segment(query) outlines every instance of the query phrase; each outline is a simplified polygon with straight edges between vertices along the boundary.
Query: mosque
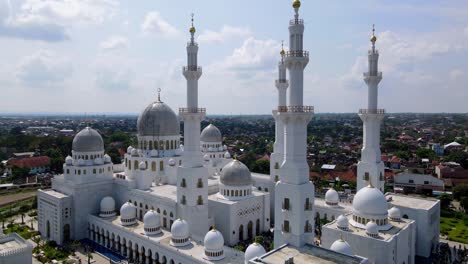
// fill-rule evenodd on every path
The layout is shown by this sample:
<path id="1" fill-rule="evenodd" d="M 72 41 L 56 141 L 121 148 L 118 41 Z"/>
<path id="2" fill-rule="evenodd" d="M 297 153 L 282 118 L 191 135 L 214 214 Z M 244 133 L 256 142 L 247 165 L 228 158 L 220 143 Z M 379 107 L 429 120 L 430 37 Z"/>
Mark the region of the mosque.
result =
<path id="1" fill-rule="evenodd" d="M 187 65 L 181 70 L 187 82 L 187 107 L 179 108 L 178 115 L 159 97 L 143 109 L 137 121 L 137 145 L 128 147 L 122 164 L 114 164 L 105 152 L 103 139 L 97 131 L 89 127 L 84 128 L 74 137 L 71 155 L 67 157 L 63 166 L 63 175 L 54 177 L 51 189 L 38 191 L 38 227 L 44 239 L 53 240 L 60 244 L 70 240 L 88 239 L 136 263 L 356 263 L 414 263 L 417 255 L 425 257 L 438 238 L 439 203 L 429 201 L 414 203 L 401 196 L 383 193 L 383 166 L 380 160 L 379 140 L 384 111 L 377 108 L 377 88 L 382 75 L 378 70 L 378 53 L 375 48 L 376 36 L 371 37 L 372 48 L 369 52 L 369 71 L 363 75 L 369 89 L 369 104 L 367 109 L 360 109 L 359 114 L 364 123 L 364 143 L 362 158 L 358 166 L 358 190 L 351 205 L 340 203 L 339 194 L 330 188 L 324 199 L 315 198 L 315 188 L 309 177 L 309 168 L 306 157 L 307 124 L 312 120 L 314 107 L 303 105 L 303 72 L 309 61 L 309 53 L 303 49 L 304 22 L 299 16 L 300 0 L 293 1 L 294 17 L 289 23 L 289 51 L 282 50 L 278 66 L 279 76 L 275 83 L 278 90 L 278 104 L 273 113 L 276 124 L 276 138 L 272 155 L 270 175 L 251 173 L 245 165 L 231 156 L 223 142 L 220 130 L 211 123 L 201 131 L 201 121 L 205 118 L 206 110 L 198 105 L 198 82 L 203 70 L 197 63 L 198 45 L 195 41 L 196 30 L 192 23 L 187 50 Z M 232 248 L 240 241 L 251 240 L 272 227 L 274 231 L 274 248 L 268 251 L 257 243 L 253 243 L 243 252 Z M 316 215 L 328 214 L 333 220 L 324 226 L 321 239 L 317 240 L 314 230 Z M 183 145 L 180 143 L 180 118 L 184 123 Z"/>

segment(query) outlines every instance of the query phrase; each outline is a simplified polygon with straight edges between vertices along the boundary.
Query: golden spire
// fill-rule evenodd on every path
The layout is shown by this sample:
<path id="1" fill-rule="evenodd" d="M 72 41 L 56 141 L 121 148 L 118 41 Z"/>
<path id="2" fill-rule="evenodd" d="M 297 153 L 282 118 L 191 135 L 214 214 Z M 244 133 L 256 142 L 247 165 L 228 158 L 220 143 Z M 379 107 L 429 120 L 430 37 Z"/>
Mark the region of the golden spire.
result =
<path id="1" fill-rule="evenodd" d="M 292 6 L 294 6 L 292 7 L 296 9 L 300 8 L 301 4 L 302 3 L 298 0 L 294 0 Z"/>
<path id="2" fill-rule="evenodd" d="M 371 179 L 369 176 L 369 185 L 366 187 L 370 188 L 374 188 L 374 185 L 373 187 Z"/>
<path id="3" fill-rule="evenodd" d="M 372 35 L 371 39 L 370 40 L 372 43 L 372 45 L 375 45 L 375 43 L 377 40 L 376 36 L 375 35 L 375 24 L 373 24 Z"/>
<path id="4" fill-rule="evenodd" d="M 281 46 L 282 48 L 280 52 L 280 55 L 283 57 L 285 55 L 284 46 L 284 42 L 283 40 Z"/>
<path id="5" fill-rule="evenodd" d="M 192 35 L 193 34 L 197 31 L 196 30 L 193 23 L 194 21 L 194 15 L 192 12 L 191 17 L 191 26 L 189 31 Z"/>

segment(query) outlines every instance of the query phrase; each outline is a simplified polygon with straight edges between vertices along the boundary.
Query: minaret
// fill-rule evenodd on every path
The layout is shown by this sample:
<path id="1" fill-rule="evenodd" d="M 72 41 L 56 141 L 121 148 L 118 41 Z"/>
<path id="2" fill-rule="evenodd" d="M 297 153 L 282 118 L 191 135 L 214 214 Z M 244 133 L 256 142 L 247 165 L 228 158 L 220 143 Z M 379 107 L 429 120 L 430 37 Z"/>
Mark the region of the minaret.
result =
<path id="1" fill-rule="evenodd" d="M 187 108 L 179 108 L 179 114 L 184 122 L 184 150 L 182 156 L 182 165 L 178 168 L 177 191 L 179 213 L 178 216 L 188 222 L 192 238 L 199 240 L 203 239 L 204 235 L 209 231 L 208 210 L 208 170 L 203 165 L 202 155 L 200 145 L 200 124 L 205 116 L 205 108 L 198 108 L 198 80 L 202 74 L 202 70 L 197 63 L 198 44 L 195 42 L 194 37 L 196 30 L 193 24 L 193 14 L 192 17 L 192 25 L 190 29 L 191 38 L 187 45 L 187 66 L 183 66 L 183 74 L 187 81 Z"/>
<path id="2" fill-rule="evenodd" d="M 384 192 L 384 165 L 381 160 L 380 141 L 380 126 L 384 117 L 385 110 L 377 108 L 378 94 L 378 85 L 382 78 L 382 73 L 378 71 L 378 62 L 379 54 L 375 47 L 377 39 L 375 35 L 375 31 L 374 27 L 371 39 L 372 46 L 368 53 L 369 71 L 364 74 L 364 80 L 368 87 L 368 104 L 367 109 L 359 109 L 359 116 L 363 122 L 363 147 L 361 153 L 361 160 L 358 164 L 357 173 L 357 191 L 366 186 L 371 182 L 377 188 Z"/>
<path id="3" fill-rule="evenodd" d="M 280 168 L 279 179 L 275 188 L 275 223 L 274 244 L 276 248 L 286 243 L 301 248 L 305 243 L 314 244 L 314 216 L 313 212 L 314 192 L 314 185 L 309 179 L 309 168 L 306 157 L 307 147 L 307 126 L 313 115 L 313 107 L 303 105 L 303 72 L 309 60 L 308 52 L 303 50 L 303 41 L 304 23 L 298 12 L 301 4 L 299 0 L 294 0 L 293 5 L 295 15 L 289 24 L 290 41 L 289 45 L 290 49 L 285 55 L 284 62 L 289 72 L 290 85 L 287 105 L 278 107 L 278 117 L 284 125 L 284 159 Z"/>

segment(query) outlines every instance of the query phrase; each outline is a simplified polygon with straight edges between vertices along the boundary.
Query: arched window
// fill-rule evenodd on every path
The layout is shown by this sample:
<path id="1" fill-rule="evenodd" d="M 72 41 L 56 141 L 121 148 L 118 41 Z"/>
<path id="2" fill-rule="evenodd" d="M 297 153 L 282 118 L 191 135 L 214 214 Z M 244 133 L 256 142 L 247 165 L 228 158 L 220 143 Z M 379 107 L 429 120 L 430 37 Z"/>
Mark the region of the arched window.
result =
<path id="1" fill-rule="evenodd" d="M 96 169 L 93 169 L 93 174 L 96 174 Z"/>
<path id="2" fill-rule="evenodd" d="M 199 178 L 197 184 L 197 188 L 203 188 L 203 182 L 201 178 Z"/>
<path id="3" fill-rule="evenodd" d="M 184 177 L 181 182 L 181 187 L 184 187 L 185 189 L 186 185 L 186 181 Z"/>
<path id="4" fill-rule="evenodd" d="M 134 170 L 137 170 L 138 168 L 138 162 L 136 159 L 134 162 Z"/>
<path id="5" fill-rule="evenodd" d="M 149 143 L 149 150 L 152 150 L 153 148 L 153 141 L 150 140 Z"/>
<path id="6" fill-rule="evenodd" d="M 197 201 L 197 205 L 203 205 L 203 199 L 201 195 L 199 195 Z"/>
<path id="7" fill-rule="evenodd" d="M 164 169 L 164 163 L 161 159 L 160 164 L 160 171 L 163 171 Z"/>
<path id="8" fill-rule="evenodd" d="M 154 160 L 151 165 L 151 167 L 152 171 L 156 171 L 156 163 Z"/>

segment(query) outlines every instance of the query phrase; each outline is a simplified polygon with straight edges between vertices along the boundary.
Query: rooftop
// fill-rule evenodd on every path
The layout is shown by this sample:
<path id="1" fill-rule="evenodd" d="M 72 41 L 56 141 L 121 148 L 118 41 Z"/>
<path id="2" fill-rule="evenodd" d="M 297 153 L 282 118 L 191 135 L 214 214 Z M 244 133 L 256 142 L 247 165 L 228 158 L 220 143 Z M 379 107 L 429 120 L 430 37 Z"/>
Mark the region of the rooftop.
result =
<path id="1" fill-rule="evenodd" d="M 254 263 L 283 264 L 289 259 L 293 258 L 295 264 L 329 264 L 333 263 L 348 264 L 361 263 L 364 259 L 360 257 L 355 256 L 351 256 L 343 254 L 330 250 L 320 247 L 306 244 L 303 248 L 298 248 L 288 245 L 284 245 L 275 250 L 273 250 L 260 257 L 256 259 Z"/>
<path id="2" fill-rule="evenodd" d="M 67 195 L 56 191 L 51 189 L 47 189 L 49 190 L 41 190 L 42 192 L 47 193 L 47 194 L 57 198 L 63 198 L 68 197 Z"/>
<path id="3" fill-rule="evenodd" d="M 428 210 L 435 206 L 439 201 L 440 200 L 429 198 L 423 198 L 398 194 L 391 193 L 387 193 L 386 196 L 387 201 L 391 204 L 396 206 L 409 207 L 407 208 L 421 209 Z M 391 201 L 389 200 L 391 197 Z"/>
<path id="4" fill-rule="evenodd" d="M 6 235 L 0 233 L 0 256 L 4 256 L 14 254 L 24 254 L 23 252 L 29 247 L 32 251 L 32 246 L 26 241 L 16 233 L 13 233 Z"/>

